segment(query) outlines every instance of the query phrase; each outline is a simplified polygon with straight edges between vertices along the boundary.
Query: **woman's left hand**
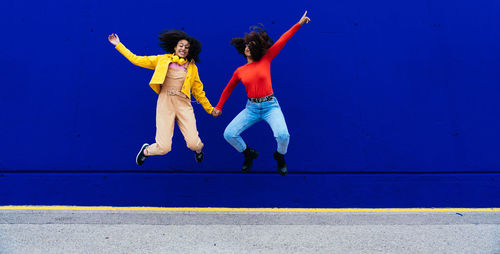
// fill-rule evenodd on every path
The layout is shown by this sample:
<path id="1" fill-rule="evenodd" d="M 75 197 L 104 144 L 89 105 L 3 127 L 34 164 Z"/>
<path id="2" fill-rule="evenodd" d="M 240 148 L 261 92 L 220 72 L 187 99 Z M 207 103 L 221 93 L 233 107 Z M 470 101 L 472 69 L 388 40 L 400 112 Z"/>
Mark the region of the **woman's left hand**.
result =
<path id="1" fill-rule="evenodd" d="M 307 11 L 305 11 L 304 15 L 302 17 L 299 21 L 299 24 L 302 25 L 305 23 L 306 23 L 310 22 L 310 18 L 305 15 L 307 15 Z"/>

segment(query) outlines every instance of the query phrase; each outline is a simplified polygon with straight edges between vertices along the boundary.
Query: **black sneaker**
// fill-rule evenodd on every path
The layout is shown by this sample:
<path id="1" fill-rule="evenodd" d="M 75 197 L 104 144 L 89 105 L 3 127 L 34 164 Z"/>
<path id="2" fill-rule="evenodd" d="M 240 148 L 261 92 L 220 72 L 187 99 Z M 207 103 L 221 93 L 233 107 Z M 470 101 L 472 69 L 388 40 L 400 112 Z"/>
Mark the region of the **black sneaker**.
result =
<path id="1" fill-rule="evenodd" d="M 248 147 L 242 152 L 244 154 L 245 158 L 244 157 L 244 162 L 242 166 L 242 172 L 247 173 L 250 171 L 253 165 L 253 160 L 258 157 L 259 153 L 255 150 Z"/>
<path id="2" fill-rule="evenodd" d="M 276 151 L 273 155 L 273 157 L 277 162 L 277 169 L 279 173 L 283 176 L 286 176 L 288 171 L 287 170 L 287 166 L 284 157 L 284 155 Z"/>
<path id="3" fill-rule="evenodd" d="M 198 154 L 195 150 L 195 160 L 199 163 L 201 163 L 203 161 L 204 157 L 204 155 L 202 151 L 199 153 Z"/>
<path id="4" fill-rule="evenodd" d="M 147 143 L 143 144 L 139 152 L 136 157 L 136 164 L 138 165 L 142 165 L 145 161 L 148 156 L 146 156 L 144 155 L 144 151 L 149 145 L 150 144 Z"/>

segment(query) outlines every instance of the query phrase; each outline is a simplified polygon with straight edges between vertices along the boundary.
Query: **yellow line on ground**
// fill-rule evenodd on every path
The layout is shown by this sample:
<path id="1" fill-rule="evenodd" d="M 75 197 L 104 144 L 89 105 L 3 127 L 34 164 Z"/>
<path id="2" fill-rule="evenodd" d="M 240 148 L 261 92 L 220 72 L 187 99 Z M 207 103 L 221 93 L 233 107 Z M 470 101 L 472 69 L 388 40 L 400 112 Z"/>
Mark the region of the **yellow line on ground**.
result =
<path id="1" fill-rule="evenodd" d="M 196 212 L 500 212 L 500 208 L 209 208 L 187 207 L 122 207 L 100 206 L 0 206 L 0 211 L 3 210 L 70 210 L 93 211 L 173 211 Z"/>

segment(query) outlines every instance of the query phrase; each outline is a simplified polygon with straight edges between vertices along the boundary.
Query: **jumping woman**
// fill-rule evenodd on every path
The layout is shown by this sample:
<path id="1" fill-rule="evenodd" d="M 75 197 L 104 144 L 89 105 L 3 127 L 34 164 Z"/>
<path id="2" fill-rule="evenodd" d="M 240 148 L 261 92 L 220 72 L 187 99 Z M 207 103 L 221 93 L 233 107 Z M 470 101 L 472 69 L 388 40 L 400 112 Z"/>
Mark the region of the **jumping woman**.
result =
<path id="1" fill-rule="evenodd" d="M 164 155 L 171 151 L 174 123 L 177 123 L 185 139 L 188 148 L 195 152 L 195 160 L 200 163 L 203 159 L 202 149 L 204 145 L 199 137 L 196 125 L 196 121 L 191 101 L 191 91 L 195 98 L 209 114 L 216 115 L 209 101 L 206 97 L 198 73 L 198 69 L 194 62 L 199 62 L 199 54 L 201 50 L 201 42 L 182 31 L 174 30 L 166 31 L 160 33 L 160 47 L 171 54 L 148 56 L 136 56 L 122 44 L 116 34 L 109 35 L 108 39 L 120 53 L 124 55 L 129 61 L 138 66 L 155 70 L 149 83 L 150 87 L 158 94 L 156 113 L 156 143 L 151 145 L 144 143 L 136 157 L 136 163 L 141 166 L 148 157 L 154 155 Z"/>
<path id="2" fill-rule="evenodd" d="M 247 60 L 247 64 L 237 68 L 221 95 L 218 103 L 214 110 L 214 116 L 220 115 L 224 104 L 235 87 L 240 81 L 245 85 L 248 98 L 245 109 L 238 114 L 229 124 L 224 131 L 224 138 L 239 152 L 243 153 L 244 157 L 244 162 L 242 166 L 242 172 L 248 172 L 252 169 L 253 161 L 260 154 L 255 150 L 247 146 L 240 134 L 248 128 L 259 121 L 264 120 L 269 124 L 277 141 L 277 151 L 273 153 L 273 157 L 277 162 L 277 168 L 279 173 L 284 176 L 288 171 L 284 156 L 286 154 L 289 142 L 289 134 L 283 113 L 273 91 L 270 70 L 271 62 L 277 55 L 287 42 L 303 24 L 310 21 L 306 11 L 298 23 L 285 33 L 273 44 L 272 40 L 264 30 L 258 27 L 253 29 L 250 33 L 246 33 L 244 38 L 233 38 L 230 43 L 235 47 L 240 54 L 244 55 Z"/>

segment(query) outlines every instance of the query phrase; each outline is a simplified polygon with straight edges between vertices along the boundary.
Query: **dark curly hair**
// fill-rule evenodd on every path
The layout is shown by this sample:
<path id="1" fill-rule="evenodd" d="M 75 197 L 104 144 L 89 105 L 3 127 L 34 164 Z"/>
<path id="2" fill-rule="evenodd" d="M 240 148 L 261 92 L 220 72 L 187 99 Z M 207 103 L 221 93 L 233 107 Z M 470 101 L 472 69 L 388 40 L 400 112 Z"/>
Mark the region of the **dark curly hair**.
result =
<path id="1" fill-rule="evenodd" d="M 186 58 L 189 61 L 193 60 L 196 62 L 200 62 L 199 55 L 201 51 L 201 42 L 194 38 L 189 36 L 188 34 L 182 31 L 178 30 L 165 30 L 160 33 L 159 37 L 160 43 L 160 47 L 169 53 L 175 53 L 175 48 L 180 40 L 187 40 L 190 44 L 189 48 L 189 52 Z"/>
<path id="2" fill-rule="evenodd" d="M 259 25 L 262 27 L 256 26 L 250 27 L 250 32 L 245 34 L 245 38 L 233 38 L 229 43 L 234 46 L 241 55 L 245 56 L 245 50 L 246 44 L 248 44 L 251 55 L 252 60 L 258 61 L 264 56 L 267 51 L 273 44 L 273 40 L 269 36 L 264 28 L 262 24 Z"/>

